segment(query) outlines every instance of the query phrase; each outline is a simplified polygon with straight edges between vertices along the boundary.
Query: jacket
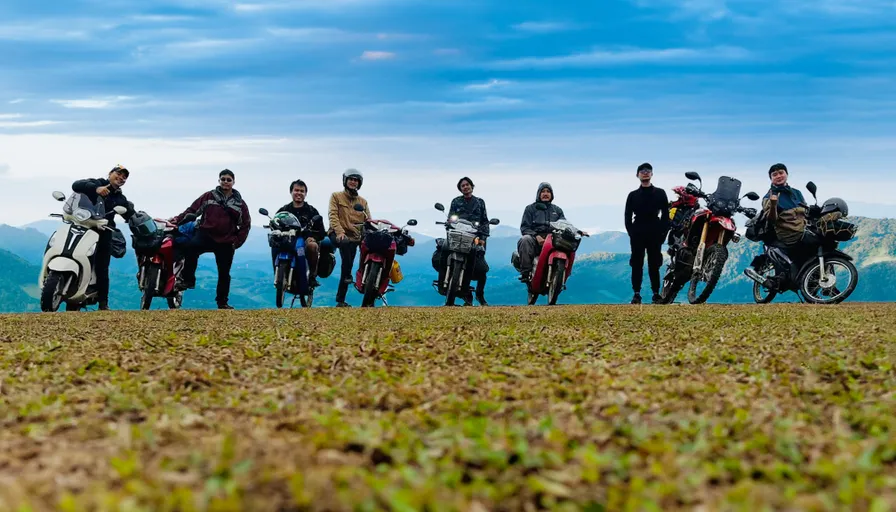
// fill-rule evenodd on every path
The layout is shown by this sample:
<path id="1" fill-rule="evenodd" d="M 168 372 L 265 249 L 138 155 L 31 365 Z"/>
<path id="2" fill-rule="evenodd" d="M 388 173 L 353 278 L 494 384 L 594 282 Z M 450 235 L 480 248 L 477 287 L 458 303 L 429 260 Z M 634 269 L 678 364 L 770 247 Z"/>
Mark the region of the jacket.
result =
<path id="1" fill-rule="evenodd" d="M 461 219 L 479 223 L 478 229 L 481 236 L 488 237 L 490 233 L 490 226 L 485 203 L 483 199 L 473 196 L 468 201 L 462 195 L 452 200 L 449 210 L 449 215 L 456 215 Z"/>
<path id="2" fill-rule="evenodd" d="M 366 200 L 359 195 L 355 194 L 351 195 L 345 190 L 331 194 L 329 202 L 328 214 L 329 220 L 329 232 L 338 235 L 344 235 L 350 240 L 357 241 L 361 241 L 361 230 L 357 225 L 363 224 L 366 220 L 370 218 L 370 211 Z M 353 209 L 356 203 L 363 206 L 365 212 L 358 212 Z"/>
<path id="3" fill-rule="evenodd" d="M 776 217 L 774 221 L 775 233 L 778 240 L 785 244 L 794 244 L 801 240 L 806 227 L 806 216 L 808 209 L 807 203 L 800 191 L 786 185 L 782 186 L 772 186 L 769 191 L 763 198 L 762 205 L 766 218 Z M 775 215 L 771 214 L 771 202 L 770 197 L 772 193 L 777 194 L 778 198 Z"/>
<path id="4" fill-rule="evenodd" d="M 123 217 L 126 221 L 135 213 L 133 203 L 129 202 L 120 189 L 114 189 L 105 197 L 99 195 L 96 191 L 97 188 L 110 185 L 110 181 L 105 178 L 99 178 L 95 179 L 86 179 L 75 181 L 72 185 L 72 191 L 85 195 L 95 204 L 97 204 L 98 199 L 102 199 L 104 207 L 106 213 L 105 217 L 108 221 L 108 227 L 115 228 L 114 216 L 116 215 L 113 209 L 117 206 L 125 207 L 128 211 Z"/>
<path id="5" fill-rule="evenodd" d="M 305 202 L 301 208 L 296 208 L 291 202 L 279 208 L 278 212 L 287 212 L 292 214 L 298 218 L 302 225 L 308 225 L 313 217 L 319 214 L 318 209 Z M 326 234 L 322 218 L 310 227 L 313 238 L 319 242 L 324 238 Z"/>
<path id="6" fill-rule="evenodd" d="M 231 244 L 237 249 L 245 243 L 251 228 L 251 219 L 248 207 L 237 190 L 232 190 L 231 197 L 226 197 L 219 187 L 200 196 L 181 214 L 173 218 L 172 222 L 177 223 L 186 215 L 191 213 L 201 216 L 197 228 L 217 243 Z"/>
<path id="7" fill-rule="evenodd" d="M 629 193 L 625 207 L 625 225 L 627 233 L 632 236 L 656 234 L 658 239 L 662 239 L 666 234 L 670 226 L 668 197 L 665 190 L 652 186 L 646 187 L 641 187 Z"/>
<path id="8" fill-rule="evenodd" d="M 564 214 L 561 208 L 553 204 L 553 189 L 549 183 L 544 182 L 539 185 L 536 195 L 536 201 L 525 208 L 521 222 L 521 233 L 523 236 L 530 235 L 534 236 L 545 235 L 551 232 L 550 223 L 565 218 Z M 541 191 L 546 188 L 551 191 L 552 196 L 552 200 L 547 202 L 541 201 L 540 197 Z M 540 203 L 545 204 L 547 210 L 540 210 L 535 207 Z"/>

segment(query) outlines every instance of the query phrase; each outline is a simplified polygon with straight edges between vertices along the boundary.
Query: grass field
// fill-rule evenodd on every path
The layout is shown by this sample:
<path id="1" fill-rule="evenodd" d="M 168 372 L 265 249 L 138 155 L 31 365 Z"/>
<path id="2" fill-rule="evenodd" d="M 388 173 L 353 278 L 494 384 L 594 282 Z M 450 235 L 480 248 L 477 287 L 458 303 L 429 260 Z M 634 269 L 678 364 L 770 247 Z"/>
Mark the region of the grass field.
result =
<path id="1" fill-rule="evenodd" d="M 146 312 L 0 316 L 0 510 L 539 510 L 755 510 L 770 509 L 886 511 L 896 508 L 896 305 L 850 305 L 833 307 L 779 306 L 630 306 L 209 312 Z"/>

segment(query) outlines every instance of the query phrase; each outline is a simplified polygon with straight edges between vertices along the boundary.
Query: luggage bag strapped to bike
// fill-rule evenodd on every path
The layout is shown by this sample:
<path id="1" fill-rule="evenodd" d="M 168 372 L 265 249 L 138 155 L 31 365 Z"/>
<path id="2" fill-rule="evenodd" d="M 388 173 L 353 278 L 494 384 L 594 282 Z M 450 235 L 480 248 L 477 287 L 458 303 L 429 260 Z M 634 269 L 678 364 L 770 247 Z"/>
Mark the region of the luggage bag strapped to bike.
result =
<path id="1" fill-rule="evenodd" d="M 843 220 L 841 212 L 833 212 L 823 216 L 818 220 L 816 225 L 819 233 L 823 237 L 842 242 L 850 240 L 854 237 L 857 231 L 857 225 Z"/>
<path id="2" fill-rule="evenodd" d="M 161 229 L 153 218 L 145 212 L 139 210 L 127 221 L 132 234 L 132 246 L 137 253 L 154 252 L 160 248 L 164 238 L 164 230 Z"/>

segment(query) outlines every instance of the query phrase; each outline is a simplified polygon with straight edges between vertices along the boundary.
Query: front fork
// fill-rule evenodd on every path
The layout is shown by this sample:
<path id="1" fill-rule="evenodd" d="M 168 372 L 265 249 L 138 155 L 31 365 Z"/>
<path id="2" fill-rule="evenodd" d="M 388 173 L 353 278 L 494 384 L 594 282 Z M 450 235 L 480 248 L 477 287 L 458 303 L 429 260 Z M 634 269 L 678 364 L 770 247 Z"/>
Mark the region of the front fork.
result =
<path id="1" fill-rule="evenodd" d="M 699 245 L 694 259 L 693 268 L 693 272 L 700 271 L 702 268 L 703 258 L 706 246 L 706 239 L 708 231 L 709 222 L 704 224 L 702 231 Z M 724 244 L 725 230 L 722 228 L 719 232 L 718 239 L 716 243 L 720 245 Z"/>

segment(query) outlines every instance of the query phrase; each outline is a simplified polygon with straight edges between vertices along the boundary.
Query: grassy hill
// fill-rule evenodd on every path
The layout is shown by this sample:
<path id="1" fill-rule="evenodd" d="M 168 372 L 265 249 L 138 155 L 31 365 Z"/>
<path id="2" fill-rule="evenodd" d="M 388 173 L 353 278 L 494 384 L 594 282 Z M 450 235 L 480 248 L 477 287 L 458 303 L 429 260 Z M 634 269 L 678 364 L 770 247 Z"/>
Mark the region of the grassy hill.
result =
<path id="1" fill-rule="evenodd" d="M 895 421 L 896 305 L 849 305 L 831 309 L 798 305 L 674 307 L 630 306 L 572 306 L 545 308 L 324 310 L 318 311 L 155 312 L 0 316 L 0 510 L 729 510 L 893 510 L 896 506 Z"/>

